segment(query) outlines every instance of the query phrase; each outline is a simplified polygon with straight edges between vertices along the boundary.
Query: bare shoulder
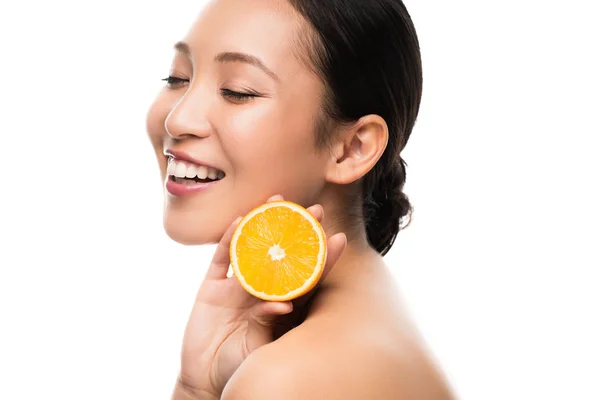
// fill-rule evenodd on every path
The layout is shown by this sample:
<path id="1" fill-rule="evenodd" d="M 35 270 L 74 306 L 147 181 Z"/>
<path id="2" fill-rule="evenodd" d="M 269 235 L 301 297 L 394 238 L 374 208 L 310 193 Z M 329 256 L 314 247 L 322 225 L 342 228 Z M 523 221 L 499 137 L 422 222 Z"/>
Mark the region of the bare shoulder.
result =
<path id="1" fill-rule="evenodd" d="M 391 319 L 389 313 L 377 313 L 375 308 L 353 306 L 350 301 L 339 303 L 333 313 L 329 306 L 336 303 L 335 295 L 311 317 L 300 326 L 274 342 L 252 353 L 233 376 L 225 389 L 222 400 L 316 399 L 395 399 L 452 400 L 453 396 L 444 378 L 419 341 L 401 320 L 401 314 Z"/>

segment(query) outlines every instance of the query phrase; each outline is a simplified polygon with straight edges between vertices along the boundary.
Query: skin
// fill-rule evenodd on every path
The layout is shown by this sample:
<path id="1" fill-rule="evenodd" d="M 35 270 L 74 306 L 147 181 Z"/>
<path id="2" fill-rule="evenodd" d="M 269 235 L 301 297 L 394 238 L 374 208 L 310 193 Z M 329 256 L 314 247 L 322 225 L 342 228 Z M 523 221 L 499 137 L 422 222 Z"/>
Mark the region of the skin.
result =
<path id="1" fill-rule="evenodd" d="M 389 398 L 451 399 L 450 390 L 406 313 L 382 257 L 368 245 L 363 223 L 350 220 L 344 211 L 346 197 L 355 193 L 362 177 L 377 163 L 388 141 L 387 123 L 378 115 L 367 115 L 353 124 L 335 127 L 331 148 L 316 149 L 314 139 L 315 120 L 320 117 L 324 86 L 298 50 L 298 37 L 309 27 L 285 0 L 216 0 L 207 5 L 183 39 L 190 52 L 176 51 L 169 75 L 185 80 L 161 89 L 147 115 L 147 130 L 159 164 L 161 181 L 165 181 L 167 162 L 164 149 L 178 149 L 225 172 L 225 178 L 205 192 L 178 198 L 165 191 L 164 228 L 173 240 L 188 245 L 220 243 L 200 289 L 187 326 L 182 353 L 182 373 L 173 398 L 274 399 L 339 399 Z M 227 248 L 235 219 L 268 200 L 283 198 L 306 206 L 321 221 L 327 235 L 329 254 L 325 273 L 319 289 L 292 303 L 267 303 L 249 296 L 234 278 L 225 277 L 229 263 Z M 218 57 L 224 53 L 244 53 L 260 59 L 270 72 L 230 55 Z M 231 96 L 229 91 L 259 94 L 242 100 Z M 249 351 L 239 351 L 239 343 L 243 343 Z"/>

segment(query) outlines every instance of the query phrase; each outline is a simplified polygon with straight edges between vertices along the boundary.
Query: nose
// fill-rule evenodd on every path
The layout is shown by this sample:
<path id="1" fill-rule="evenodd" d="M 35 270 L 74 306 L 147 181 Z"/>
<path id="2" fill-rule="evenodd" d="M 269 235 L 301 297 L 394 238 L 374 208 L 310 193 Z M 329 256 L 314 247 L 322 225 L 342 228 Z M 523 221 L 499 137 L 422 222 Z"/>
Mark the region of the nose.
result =
<path id="1" fill-rule="evenodd" d="M 181 139 L 187 136 L 206 137 L 210 136 L 212 131 L 212 127 L 208 117 L 208 102 L 203 100 L 200 90 L 193 90 L 190 88 L 175 104 L 165 120 L 165 129 L 168 134 L 175 139 Z M 209 99 L 204 96 L 204 100 Z"/>

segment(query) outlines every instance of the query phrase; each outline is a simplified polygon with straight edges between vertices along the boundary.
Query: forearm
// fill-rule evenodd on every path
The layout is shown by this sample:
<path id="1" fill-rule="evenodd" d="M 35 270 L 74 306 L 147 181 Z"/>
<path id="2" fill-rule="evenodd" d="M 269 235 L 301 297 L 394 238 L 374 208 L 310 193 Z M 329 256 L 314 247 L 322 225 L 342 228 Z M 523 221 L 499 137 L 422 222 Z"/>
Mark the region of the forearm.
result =
<path id="1" fill-rule="evenodd" d="M 205 391 L 201 391 L 186 387 L 178 380 L 172 395 L 171 400 L 219 400 L 220 397 L 213 394 Z"/>

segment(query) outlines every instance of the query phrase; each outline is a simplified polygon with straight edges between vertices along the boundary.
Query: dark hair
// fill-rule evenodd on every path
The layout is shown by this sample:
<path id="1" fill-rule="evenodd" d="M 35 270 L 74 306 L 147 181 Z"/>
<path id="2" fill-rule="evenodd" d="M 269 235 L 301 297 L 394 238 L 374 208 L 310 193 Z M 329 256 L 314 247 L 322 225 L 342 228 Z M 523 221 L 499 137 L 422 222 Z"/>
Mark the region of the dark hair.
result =
<path id="1" fill-rule="evenodd" d="M 389 130 L 388 145 L 381 158 L 374 167 L 362 180 L 362 211 L 369 243 L 384 256 L 391 247 L 400 229 L 400 221 L 408 216 L 408 226 L 413 209 L 407 197 L 402 191 L 406 178 L 406 163 L 399 155 L 407 143 L 418 114 L 422 91 L 422 71 L 420 49 L 416 32 L 410 16 L 401 0 L 289 0 L 294 7 L 312 26 L 312 31 L 306 38 L 309 45 L 309 59 L 314 69 L 322 78 L 326 87 L 326 92 L 323 106 L 325 115 L 337 122 L 353 122 L 368 114 L 380 115 L 386 122 Z M 317 143 L 322 145 L 328 142 L 328 130 L 317 129 Z"/>

